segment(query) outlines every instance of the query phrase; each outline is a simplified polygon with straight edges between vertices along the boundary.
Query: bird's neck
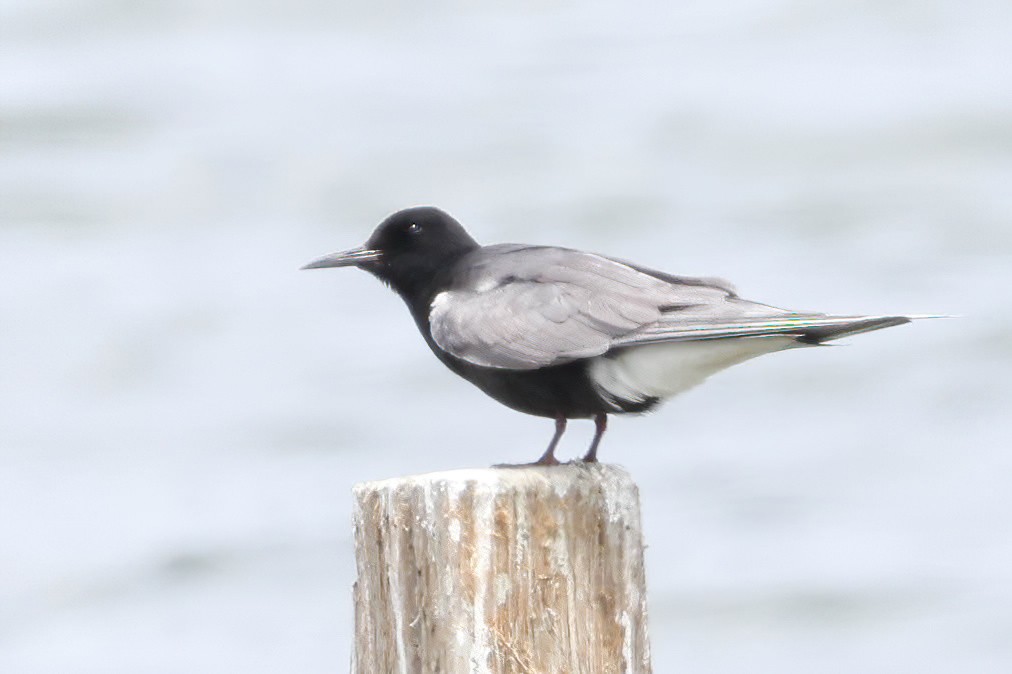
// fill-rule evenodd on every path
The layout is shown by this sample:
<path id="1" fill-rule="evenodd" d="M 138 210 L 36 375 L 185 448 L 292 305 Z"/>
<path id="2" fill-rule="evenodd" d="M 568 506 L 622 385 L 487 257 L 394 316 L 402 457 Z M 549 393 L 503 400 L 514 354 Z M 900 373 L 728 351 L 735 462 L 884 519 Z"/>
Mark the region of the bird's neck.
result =
<path id="1" fill-rule="evenodd" d="M 400 260 L 396 266 L 377 275 L 405 300 L 416 320 L 422 317 L 426 320 L 431 302 L 436 295 L 450 287 L 453 270 L 463 257 L 473 249 L 467 248 L 442 256 L 437 260 L 421 256 L 413 260 Z"/>

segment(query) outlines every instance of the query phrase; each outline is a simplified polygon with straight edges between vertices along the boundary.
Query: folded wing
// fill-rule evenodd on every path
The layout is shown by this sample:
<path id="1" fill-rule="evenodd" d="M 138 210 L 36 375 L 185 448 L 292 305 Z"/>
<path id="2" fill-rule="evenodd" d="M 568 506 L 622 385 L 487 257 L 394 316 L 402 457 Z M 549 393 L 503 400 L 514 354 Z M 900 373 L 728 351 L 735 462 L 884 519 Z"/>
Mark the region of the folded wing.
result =
<path id="1" fill-rule="evenodd" d="M 472 364 L 494 368 L 528 370 L 604 354 L 613 349 L 661 342 L 790 335 L 811 343 L 907 322 L 905 317 L 835 317 L 812 313 L 798 313 L 740 299 L 729 284 L 719 280 L 671 276 L 605 257 L 562 248 L 505 245 L 483 248 L 466 261 L 467 272 L 454 287 L 435 296 L 428 316 L 433 339 L 441 349 Z"/>

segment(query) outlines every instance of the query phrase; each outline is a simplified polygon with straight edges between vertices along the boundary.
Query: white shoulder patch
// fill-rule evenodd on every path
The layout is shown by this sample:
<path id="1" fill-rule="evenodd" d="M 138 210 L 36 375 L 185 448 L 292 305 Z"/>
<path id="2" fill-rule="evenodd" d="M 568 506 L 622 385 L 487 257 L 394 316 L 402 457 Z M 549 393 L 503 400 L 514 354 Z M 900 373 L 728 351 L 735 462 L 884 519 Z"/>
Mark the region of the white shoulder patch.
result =
<path id="1" fill-rule="evenodd" d="M 450 301 L 450 291 L 444 291 L 437 294 L 433 299 L 430 305 L 430 309 L 429 313 L 430 317 L 435 313 L 445 308 L 446 303 Z"/>

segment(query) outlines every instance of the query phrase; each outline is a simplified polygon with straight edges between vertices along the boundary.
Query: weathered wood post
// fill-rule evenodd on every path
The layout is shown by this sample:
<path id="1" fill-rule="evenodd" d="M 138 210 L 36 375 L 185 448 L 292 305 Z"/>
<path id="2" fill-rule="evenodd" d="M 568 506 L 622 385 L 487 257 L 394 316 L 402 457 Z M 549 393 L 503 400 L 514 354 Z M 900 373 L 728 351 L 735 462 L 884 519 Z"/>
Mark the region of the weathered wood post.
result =
<path id="1" fill-rule="evenodd" d="M 647 674 L 651 671 L 647 633 L 646 600 L 638 490 L 625 470 L 595 463 L 558 466 L 462 470 L 364 483 L 356 486 L 354 522 L 358 579 L 355 586 L 355 642 L 352 674 Z"/>

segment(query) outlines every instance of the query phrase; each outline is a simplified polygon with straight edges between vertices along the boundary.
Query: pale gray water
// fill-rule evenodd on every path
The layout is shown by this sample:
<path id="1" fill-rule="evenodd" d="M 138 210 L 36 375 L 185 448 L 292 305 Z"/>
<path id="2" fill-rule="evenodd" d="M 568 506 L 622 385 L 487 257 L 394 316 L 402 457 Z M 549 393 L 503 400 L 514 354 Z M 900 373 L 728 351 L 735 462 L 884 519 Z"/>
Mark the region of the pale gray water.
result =
<path id="1" fill-rule="evenodd" d="M 361 479 L 535 458 L 550 435 L 551 423 L 502 408 L 444 370 L 427 351 L 399 300 L 363 273 L 294 271 L 319 253 L 359 244 L 388 210 L 432 202 L 456 214 L 480 240 L 560 243 L 625 257 L 673 272 L 727 276 L 754 300 L 827 311 L 948 313 L 961 316 L 854 338 L 850 346 L 773 355 L 724 373 L 650 417 L 615 420 L 601 453 L 627 467 L 641 485 L 647 530 L 652 640 L 657 672 L 1012 672 L 1012 73 L 1012 5 L 998 0 L 874 3 L 737 0 L 727 3 L 387 3 L 1 0 L 0 16 L 0 673 L 342 672 L 347 670 L 350 621 L 349 487 Z M 582 452 L 591 430 L 576 424 L 561 454 Z"/>

